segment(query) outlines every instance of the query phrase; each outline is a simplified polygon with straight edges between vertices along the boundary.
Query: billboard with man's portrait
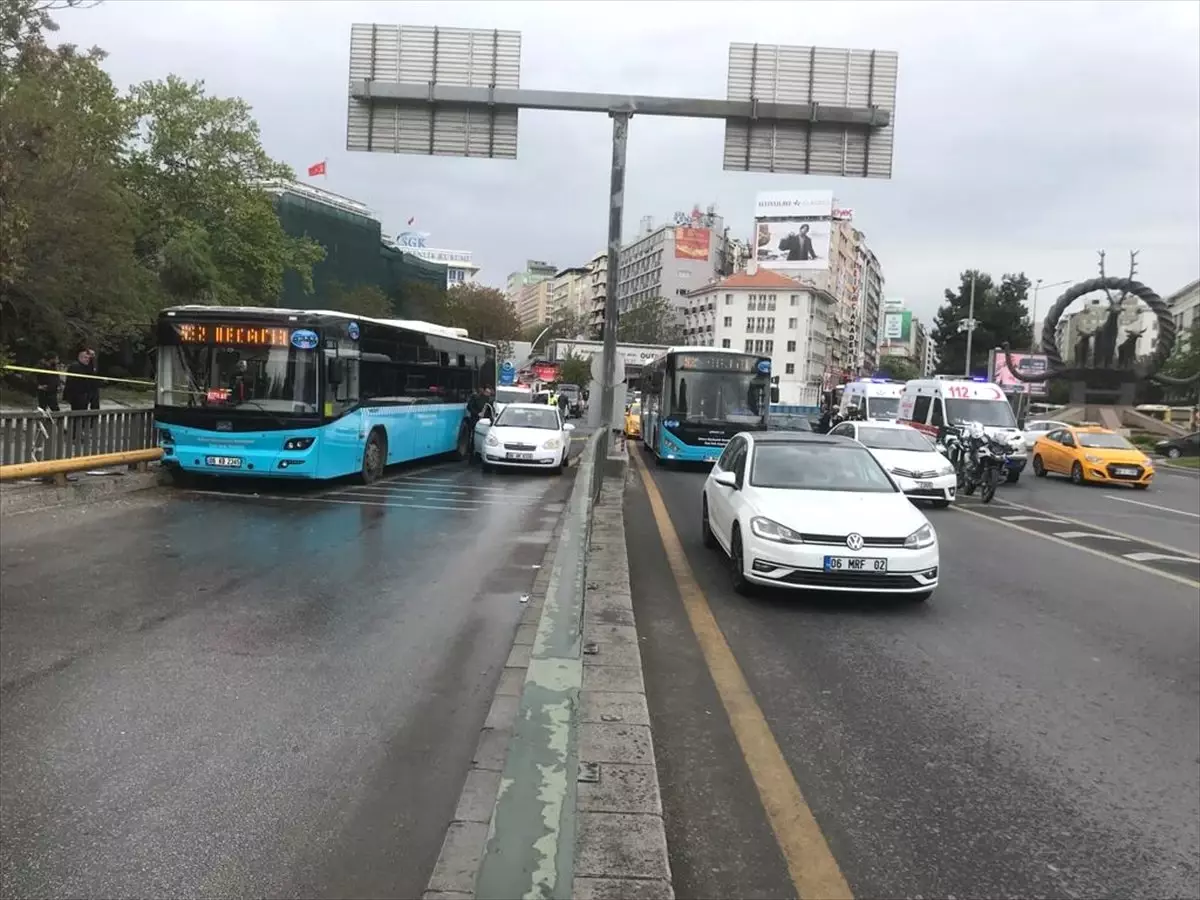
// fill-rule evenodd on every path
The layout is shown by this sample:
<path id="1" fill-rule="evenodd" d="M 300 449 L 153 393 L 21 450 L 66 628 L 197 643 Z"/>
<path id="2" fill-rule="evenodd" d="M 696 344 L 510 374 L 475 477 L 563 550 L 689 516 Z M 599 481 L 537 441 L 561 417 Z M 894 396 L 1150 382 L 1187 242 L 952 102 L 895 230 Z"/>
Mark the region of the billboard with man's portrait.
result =
<path id="1" fill-rule="evenodd" d="M 827 220 L 783 220 L 779 221 L 760 221 L 756 223 L 755 253 L 758 264 L 762 268 L 787 271 L 828 269 L 831 240 L 831 223 Z"/>

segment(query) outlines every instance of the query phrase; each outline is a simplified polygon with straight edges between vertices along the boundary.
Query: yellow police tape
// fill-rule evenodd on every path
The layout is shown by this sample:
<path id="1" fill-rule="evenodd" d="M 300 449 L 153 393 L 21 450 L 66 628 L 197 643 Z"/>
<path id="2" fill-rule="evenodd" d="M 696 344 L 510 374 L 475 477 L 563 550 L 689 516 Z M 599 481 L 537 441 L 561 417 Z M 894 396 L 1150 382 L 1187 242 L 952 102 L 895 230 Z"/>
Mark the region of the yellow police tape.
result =
<path id="1" fill-rule="evenodd" d="M 67 378 L 79 378 L 137 385 L 151 387 L 155 387 L 155 382 L 151 381 L 76 373 L 23 366 L 5 365 L 4 369 L 18 372 L 54 375 Z"/>

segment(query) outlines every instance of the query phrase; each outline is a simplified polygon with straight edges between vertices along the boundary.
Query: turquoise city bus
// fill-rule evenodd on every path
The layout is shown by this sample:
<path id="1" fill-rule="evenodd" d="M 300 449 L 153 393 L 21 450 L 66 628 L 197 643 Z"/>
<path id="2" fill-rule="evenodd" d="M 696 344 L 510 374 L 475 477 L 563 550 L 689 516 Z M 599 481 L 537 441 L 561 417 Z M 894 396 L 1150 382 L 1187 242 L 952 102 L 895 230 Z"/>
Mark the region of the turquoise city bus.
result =
<path id="1" fill-rule="evenodd" d="M 709 347 L 673 347 L 645 367 L 641 374 L 641 418 L 643 443 L 654 455 L 658 464 L 668 461 L 715 462 L 732 436 L 743 431 L 765 430 L 771 404 L 778 399 L 778 388 L 771 385 L 771 359 L 760 355 Z"/>
<path id="2" fill-rule="evenodd" d="M 357 474 L 370 483 L 389 465 L 454 452 L 465 460 L 470 435 L 465 423 L 465 403 L 476 389 L 495 386 L 496 354 L 494 346 L 465 338 L 465 332 L 420 322 L 369 319 L 341 312 L 231 307 L 185 306 L 163 310 L 157 325 L 157 390 L 155 416 L 164 464 L 176 476 L 193 474 L 325 479 Z"/>

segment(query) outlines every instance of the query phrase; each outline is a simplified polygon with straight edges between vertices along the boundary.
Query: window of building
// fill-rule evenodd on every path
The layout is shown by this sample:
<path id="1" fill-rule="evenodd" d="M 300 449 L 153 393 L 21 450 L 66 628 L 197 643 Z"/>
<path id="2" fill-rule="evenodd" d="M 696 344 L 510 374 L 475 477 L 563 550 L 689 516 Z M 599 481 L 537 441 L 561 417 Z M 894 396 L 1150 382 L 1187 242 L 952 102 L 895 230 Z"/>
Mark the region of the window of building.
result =
<path id="1" fill-rule="evenodd" d="M 677 272 L 677 276 L 682 279 L 686 279 L 691 277 L 691 271 L 686 269 L 678 269 Z"/>
<path id="2" fill-rule="evenodd" d="M 727 349 L 731 347 L 731 343 L 730 339 L 726 338 L 727 339 L 722 339 L 722 345 L 721 343 L 722 348 L 726 348 Z"/>
<path id="3" fill-rule="evenodd" d="M 733 294 L 725 294 L 725 305 L 732 305 L 733 301 Z"/>
<path id="4" fill-rule="evenodd" d="M 753 341 L 749 339 L 745 341 L 745 352 L 749 353 L 754 352 Z"/>
<path id="5" fill-rule="evenodd" d="M 731 316 L 723 317 L 723 327 L 732 327 L 733 322 L 733 318 Z"/>
<path id="6" fill-rule="evenodd" d="M 790 297 L 790 306 L 797 306 L 799 301 L 799 296 L 793 293 Z"/>
<path id="7" fill-rule="evenodd" d="M 796 341 L 792 340 L 788 340 L 786 344 L 786 350 L 789 352 L 795 352 L 796 348 Z"/>
<path id="8" fill-rule="evenodd" d="M 775 321 L 774 317 L 770 317 L 766 319 L 766 333 L 774 333 L 775 327 Z"/>
<path id="9" fill-rule="evenodd" d="M 760 339 L 754 341 L 754 348 L 753 352 L 762 353 L 764 352 L 764 341 Z"/>
<path id="10" fill-rule="evenodd" d="M 794 363 L 785 363 L 785 374 L 795 374 L 795 367 Z"/>
<path id="11" fill-rule="evenodd" d="M 797 328 L 798 322 L 797 318 L 788 318 L 788 328 L 793 329 Z"/>
<path id="12" fill-rule="evenodd" d="M 768 354 L 773 353 L 773 340 L 766 340 L 764 343 L 764 352 Z"/>
<path id="13" fill-rule="evenodd" d="M 767 303 L 768 301 L 767 310 L 770 311 L 774 311 L 776 308 L 776 295 L 772 294 L 767 296 Z"/>
<path id="14" fill-rule="evenodd" d="M 755 321 L 753 317 L 748 317 L 746 323 L 746 332 L 754 332 L 754 321 Z"/>

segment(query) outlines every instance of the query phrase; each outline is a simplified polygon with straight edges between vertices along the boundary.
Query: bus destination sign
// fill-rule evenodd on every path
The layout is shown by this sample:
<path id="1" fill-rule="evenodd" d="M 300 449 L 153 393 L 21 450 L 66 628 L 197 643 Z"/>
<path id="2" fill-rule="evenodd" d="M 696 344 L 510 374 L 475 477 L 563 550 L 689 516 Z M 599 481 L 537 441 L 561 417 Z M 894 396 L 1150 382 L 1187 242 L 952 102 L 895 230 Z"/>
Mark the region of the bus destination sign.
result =
<path id="1" fill-rule="evenodd" d="M 290 330 L 286 328 L 266 326 L 199 323 L 178 323 L 175 327 L 180 343 L 228 346 L 290 347 Z"/>
<path id="2" fill-rule="evenodd" d="M 753 356 L 732 355 L 713 353 L 703 354 L 682 354 L 675 357 L 675 367 L 677 371 L 692 370 L 723 371 L 745 373 L 756 373 L 759 360 Z"/>

